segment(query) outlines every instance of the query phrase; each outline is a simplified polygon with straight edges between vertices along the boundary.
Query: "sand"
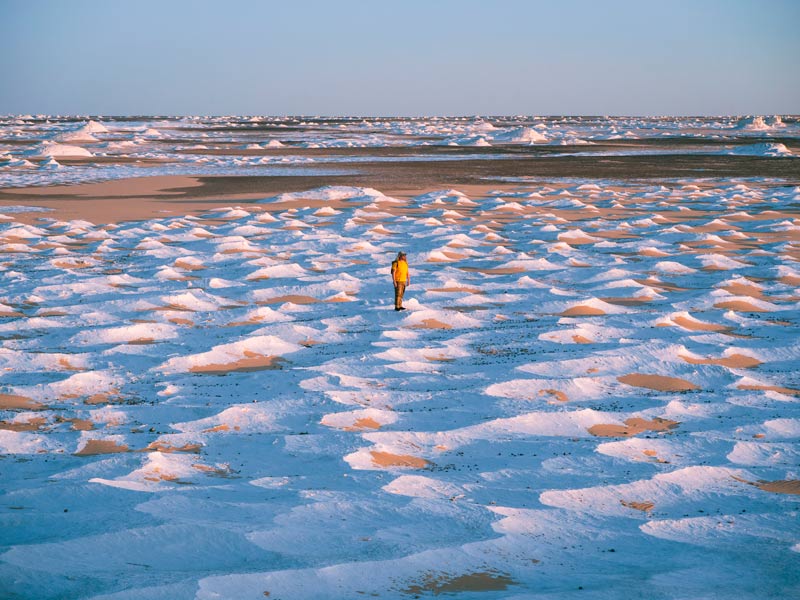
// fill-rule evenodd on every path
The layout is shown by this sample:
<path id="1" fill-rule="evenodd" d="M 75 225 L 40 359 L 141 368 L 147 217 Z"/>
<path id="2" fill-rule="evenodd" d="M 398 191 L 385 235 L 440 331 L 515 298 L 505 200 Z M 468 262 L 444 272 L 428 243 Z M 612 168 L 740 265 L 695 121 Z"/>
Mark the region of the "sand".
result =
<path id="1" fill-rule="evenodd" d="M 798 389 L 772 385 L 750 384 L 739 384 L 736 389 L 752 391 L 767 391 L 792 396 L 800 396 L 800 390 Z"/>
<path id="2" fill-rule="evenodd" d="M 645 502 L 628 501 L 620 500 L 620 503 L 624 506 L 647 513 L 652 510 L 656 505 L 652 502 L 647 501 Z"/>
<path id="3" fill-rule="evenodd" d="M 351 426 L 344 427 L 344 431 L 361 431 L 367 429 L 371 429 L 378 430 L 382 425 L 370 417 L 358 418 Z M 373 459 L 375 458 L 373 453 Z"/>
<path id="4" fill-rule="evenodd" d="M 678 426 L 680 422 L 659 418 L 655 418 L 650 420 L 639 418 L 630 418 L 625 421 L 625 425 L 600 424 L 589 427 L 588 430 L 591 435 L 598 437 L 629 437 L 637 435 L 646 431 L 664 432 L 672 430 Z"/>
<path id="5" fill-rule="evenodd" d="M 235 361 L 227 363 L 196 365 L 189 368 L 189 373 L 212 375 L 225 375 L 229 373 L 262 371 L 266 370 L 281 369 L 286 362 L 286 360 L 278 356 L 265 355 L 249 351 L 244 351 L 244 357 Z"/>
<path id="6" fill-rule="evenodd" d="M 689 364 L 696 364 L 715 365 L 722 366 L 734 369 L 747 369 L 757 367 L 763 363 L 759 360 L 753 357 L 741 354 L 733 354 L 718 358 L 697 358 L 682 354 L 678 355 Z"/>
<path id="7" fill-rule="evenodd" d="M 752 312 L 759 313 L 768 312 L 770 311 L 743 300 L 734 300 L 732 301 L 725 301 L 714 304 L 715 308 L 726 310 L 731 310 L 741 312 Z"/>
<path id="8" fill-rule="evenodd" d="M 555 389 L 541 389 L 538 394 L 543 397 L 549 396 L 559 402 L 566 402 L 570 400 L 567 395 L 562 391 Z"/>
<path id="9" fill-rule="evenodd" d="M 434 318 L 426 318 L 419 323 L 407 326 L 411 329 L 434 329 L 449 330 L 453 328 L 452 325 L 443 322 Z"/>
<path id="10" fill-rule="evenodd" d="M 710 323 L 702 322 L 698 320 L 691 319 L 681 316 L 672 317 L 672 321 L 683 328 L 692 331 L 699 331 L 722 332 L 731 331 L 731 327 Z"/>
<path id="11" fill-rule="evenodd" d="M 10 431 L 18 432 L 35 431 L 39 431 L 46 425 L 47 421 L 44 417 L 33 417 L 26 421 L 14 422 L 4 421 L 0 421 L 0 429 Z"/>
<path id="12" fill-rule="evenodd" d="M 89 419 L 71 418 L 65 418 L 57 416 L 55 421 L 67 422 L 71 423 L 71 429 L 74 431 L 90 431 L 96 428 L 94 422 Z"/>
<path id="13" fill-rule="evenodd" d="M 603 310 L 595 307 L 583 305 L 579 305 L 570 308 L 562 312 L 561 316 L 569 317 L 588 316 L 599 316 L 607 314 Z"/>
<path id="14" fill-rule="evenodd" d="M 182 446 L 175 446 L 162 441 L 156 441 L 151 443 L 141 451 L 147 452 L 150 451 L 154 451 L 166 453 L 180 452 L 185 453 L 199 453 L 202 447 L 201 444 L 194 443 L 186 444 Z"/>
<path id="15" fill-rule="evenodd" d="M 9 394 L 0 394 L 0 410 L 41 410 L 46 408 L 46 406 L 27 397 L 19 395 Z"/>
<path id="16" fill-rule="evenodd" d="M 75 456 L 90 456 L 104 454 L 122 453 L 129 452 L 128 446 L 124 445 L 119 445 L 114 441 L 89 439 L 86 443 L 79 451 L 75 452 Z"/>
<path id="17" fill-rule="evenodd" d="M 754 484 L 757 487 L 762 490 L 775 493 L 796 495 L 800 495 L 800 480 L 779 480 L 777 481 L 760 481 Z"/>
<path id="18" fill-rule="evenodd" d="M 477 592 L 498 591 L 504 591 L 517 582 L 508 574 L 492 570 L 455 575 L 446 573 L 430 572 L 425 574 L 416 582 L 401 590 L 403 594 L 416 598 L 430 594 L 434 596 L 461 594 Z"/>
<path id="19" fill-rule="evenodd" d="M 631 374 L 618 377 L 617 380 L 625 384 L 657 391 L 674 392 L 686 392 L 700 389 L 700 386 L 680 378 L 670 377 L 653 374 Z"/>
<path id="20" fill-rule="evenodd" d="M 753 481 L 734 475 L 733 479 L 742 483 L 756 487 L 764 491 L 780 494 L 796 495 L 800 494 L 800 480 L 795 479 L 770 481 L 764 480 Z"/>
<path id="21" fill-rule="evenodd" d="M 420 469 L 424 469 L 430 466 L 431 463 L 427 460 L 409 455 L 400 455 L 387 452 L 372 450 L 370 453 L 373 464 L 380 467 L 390 468 L 393 467 L 406 467 Z"/>

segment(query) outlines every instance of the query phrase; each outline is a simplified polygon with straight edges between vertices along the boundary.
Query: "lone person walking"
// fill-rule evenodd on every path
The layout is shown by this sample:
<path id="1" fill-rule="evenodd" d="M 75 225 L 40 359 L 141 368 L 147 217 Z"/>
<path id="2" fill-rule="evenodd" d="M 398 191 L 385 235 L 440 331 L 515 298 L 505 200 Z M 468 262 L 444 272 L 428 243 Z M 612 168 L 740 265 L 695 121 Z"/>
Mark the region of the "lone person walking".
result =
<path id="1" fill-rule="evenodd" d="M 405 252 L 398 252 L 397 258 L 391 263 L 391 272 L 395 293 L 395 311 L 406 310 L 402 305 L 404 293 L 406 288 L 409 284 L 409 272 Z"/>

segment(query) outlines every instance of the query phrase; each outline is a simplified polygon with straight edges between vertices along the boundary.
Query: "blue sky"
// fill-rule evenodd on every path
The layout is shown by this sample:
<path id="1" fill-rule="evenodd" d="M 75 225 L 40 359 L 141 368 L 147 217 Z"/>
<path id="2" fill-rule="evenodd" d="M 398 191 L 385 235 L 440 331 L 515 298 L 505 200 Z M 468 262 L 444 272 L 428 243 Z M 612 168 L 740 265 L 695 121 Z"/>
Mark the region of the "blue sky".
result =
<path id="1" fill-rule="evenodd" d="M 0 0 L 0 113 L 101 114 L 280 114 L 369 115 L 564 114 L 800 114 L 800 0 L 553 0 L 327 1 L 163 0 Z"/>

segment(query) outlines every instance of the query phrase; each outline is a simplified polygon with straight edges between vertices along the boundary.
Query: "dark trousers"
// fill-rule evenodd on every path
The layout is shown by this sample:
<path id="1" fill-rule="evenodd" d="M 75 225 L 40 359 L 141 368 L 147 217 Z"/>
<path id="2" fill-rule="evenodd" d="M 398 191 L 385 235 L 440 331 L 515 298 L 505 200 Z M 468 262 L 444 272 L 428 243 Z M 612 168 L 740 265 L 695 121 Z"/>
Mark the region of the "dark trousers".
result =
<path id="1" fill-rule="evenodd" d="M 395 294 L 395 309 L 398 309 L 402 307 L 403 298 L 405 289 L 406 288 L 406 284 L 402 282 L 394 282 Z"/>

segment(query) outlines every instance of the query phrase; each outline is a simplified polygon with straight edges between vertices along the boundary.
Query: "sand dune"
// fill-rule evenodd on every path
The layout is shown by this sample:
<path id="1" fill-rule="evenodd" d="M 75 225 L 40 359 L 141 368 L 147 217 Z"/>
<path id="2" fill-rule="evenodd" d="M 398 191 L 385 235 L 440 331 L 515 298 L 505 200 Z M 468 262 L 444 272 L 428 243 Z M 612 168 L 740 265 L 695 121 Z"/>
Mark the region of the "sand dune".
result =
<path id="1" fill-rule="evenodd" d="M 657 418 L 650 420 L 639 418 L 630 418 L 625 421 L 625 425 L 592 425 L 588 430 L 590 434 L 599 437 L 628 437 L 640 434 L 646 431 L 668 431 L 673 429 L 679 425 L 678 422 L 665 419 Z"/>
<path id="2" fill-rule="evenodd" d="M 416 457 L 408 455 L 401 455 L 380 451 L 371 451 L 370 454 L 372 458 L 373 464 L 379 467 L 405 467 L 421 469 L 428 467 L 431 464 L 426 460 Z"/>
<path id="3" fill-rule="evenodd" d="M 680 378 L 651 374 L 637 374 L 622 375 L 616 379 L 622 383 L 633 386 L 645 388 L 657 391 L 678 392 L 683 392 L 701 389 L 698 385 Z"/>

